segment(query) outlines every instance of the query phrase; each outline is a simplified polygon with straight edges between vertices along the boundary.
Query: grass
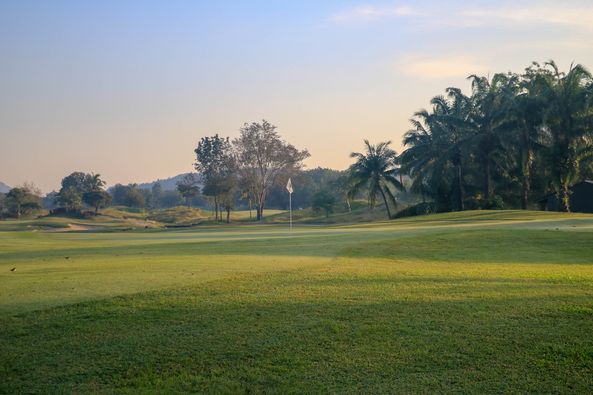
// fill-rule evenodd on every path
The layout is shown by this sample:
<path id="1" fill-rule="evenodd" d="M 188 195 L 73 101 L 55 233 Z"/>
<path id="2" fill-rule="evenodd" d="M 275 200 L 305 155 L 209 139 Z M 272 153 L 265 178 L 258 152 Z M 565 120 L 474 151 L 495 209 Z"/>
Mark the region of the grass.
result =
<path id="1" fill-rule="evenodd" d="M 593 379 L 593 216 L 515 211 L 493 212 L 482 211 L 438 215 L 356 225 L 322 226 L 299 225 L 291 232 L 279 225 L 204 226 L 172 230 L 145 229 L 123 232 L 78 232 L 24 231 L 0 224 L 0 393 L 177 393 L 181 392 L 240 393 L 392 392 L 535 393 L 591 393 Z"/>
<path id="2" fill-rule="evenodd" d="M 354 201 L 352 204 L 352 210 L 348 211 L 346 207 L 339 204 L 335 207 L 336 211 L 328 216 L 322 211 L 316 212 L 310 208 L 302 209 L 294 209 L 292 213 L 292 219 L 294 223 L 301 224 L 323 224 L 327 225 L 344 224 L 355 224 L 383 220 L 387 219 L 387 214 L 383 205 L 379 204 L 373 209 L 369 209 L 366 201 Z M 267 210 L 264 217 L 264 223 L 270 223 L 285 224 L 289 223 L 289 211 Z"/>

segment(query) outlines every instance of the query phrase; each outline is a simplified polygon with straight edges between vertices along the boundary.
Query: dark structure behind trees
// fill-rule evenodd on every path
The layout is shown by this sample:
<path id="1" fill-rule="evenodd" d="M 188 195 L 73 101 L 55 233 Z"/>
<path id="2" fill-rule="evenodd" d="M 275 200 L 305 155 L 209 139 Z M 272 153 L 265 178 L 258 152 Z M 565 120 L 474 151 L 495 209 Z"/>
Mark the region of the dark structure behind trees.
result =
<path id="1" fill-rule="evenodd" d="M 589 180 L 585 180 L 575 184 L 569 189 L 569 203 L 571 212 L 586 213 L 593 213 L 593 181 Z M 550 194 L 539 202 L 542 210 L 549 211 L 558 211 L 563 207 L 557 194 Z"/>

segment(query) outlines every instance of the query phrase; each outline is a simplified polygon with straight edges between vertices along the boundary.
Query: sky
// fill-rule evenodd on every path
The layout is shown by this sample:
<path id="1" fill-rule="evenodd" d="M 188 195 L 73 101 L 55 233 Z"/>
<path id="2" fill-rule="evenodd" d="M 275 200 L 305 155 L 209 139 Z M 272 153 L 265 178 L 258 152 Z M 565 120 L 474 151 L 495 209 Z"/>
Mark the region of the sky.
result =
<path id="1" fill-rule="evenodd" d="M 280 136 L 297 147 L 309 149 L 308 169 L 319 166 L 344 169 L 351 163 L 349 153 L 362 150 L 363 140 L 393 142 L 394 149 L 401 151 L 401 137 L 409 128 L 409 118 L 449 85 L 468 90 L 467 75 L 510 71 L 520 72 L 533 61 L 555 60 L 564 70 L 573 62 L 593 68 L 593 1 L 317 1 L 179 0 L 157 1 L 107 0 L 98 1 L 0 0 L 0 180 L 12 186 L 32 181 L 45 193 L 59 188 L 61 178 L 74 171 L 99 173 L 108 184 L 152 181 L 192 170 L 195 146 L 201 137 L 217 133 L 234 138 L 244 123 L 265 119 L 278 126 Z"/>

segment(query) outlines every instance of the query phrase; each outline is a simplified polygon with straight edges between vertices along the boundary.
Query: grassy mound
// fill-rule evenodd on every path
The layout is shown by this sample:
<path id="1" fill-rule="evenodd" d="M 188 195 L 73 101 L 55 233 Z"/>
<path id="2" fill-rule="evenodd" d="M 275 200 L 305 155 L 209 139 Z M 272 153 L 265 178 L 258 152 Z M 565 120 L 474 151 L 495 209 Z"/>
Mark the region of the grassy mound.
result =
<path id="1" fill-rule="evenodd" d="M 310 208 L 293 210 L 292 214 L 294 223 L 311 224 L 340 224 L 357 223 L 387 220 L 387 214 L 382 204 L 378 204 L 375 208 L 371 210 L 366 202 L 360 201 L 353 202 L 351 212 L 342 206 L 338 206 L 335 211 L 328 216 L 322 212 L 316 212 Z M 265 212 L 264 223 L 289 223 L 289 211 L 281 211 L 277 213 Z"/>
<path id="2" fill-rule="evenodd" d="M 196 225 L 208 218 L 201 209 L 192 208 L 183 206 L 179 206 L 171 208 L 155 211 L 148 215 L 148 219 L 162 223 L 169 226 L 191 226 Z"/>

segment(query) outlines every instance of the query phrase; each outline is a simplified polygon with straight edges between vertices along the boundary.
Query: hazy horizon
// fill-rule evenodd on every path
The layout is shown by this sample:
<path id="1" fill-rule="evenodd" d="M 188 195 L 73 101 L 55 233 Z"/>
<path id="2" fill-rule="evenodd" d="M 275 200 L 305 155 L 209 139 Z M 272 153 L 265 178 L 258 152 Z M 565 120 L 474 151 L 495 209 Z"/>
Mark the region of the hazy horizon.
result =
<path id="1" fill-rule="evenodd" d="M 15 186 L 31 180 L 45 192 L 57 189 L 62 178 L 73 171 L 100 173 L 109 184 L 153 181 L 192 171 L 193 149 L 201 137 L 214 134 L 235 137 L 243 123 L 266 119 L 277 126 L 282 137 L 299 148 L 307 148 L 311 154 L 306 166 L 345 169 L 350 163 L 349 152 L 361 150 L 363 138 L 375 142 L 391 140 L 395 149 L 401 152 L 401 136 L 409 129 L 408 119 L 449 85 L 468 89 L 467 75 L 511 71 L 520 72 L 533 61 L 555 60 L 564 71 L 573 61 L 593 69 L 593 4 L 582 1 L 553 2 L 549 1 L 482 2 L 340 1 L 285 3 L 220 1 L 211 3 L 108 1 L 98 3 L 66 1 L 45 2 L 21 1 L 0 3 L 0 181 Z"/>

